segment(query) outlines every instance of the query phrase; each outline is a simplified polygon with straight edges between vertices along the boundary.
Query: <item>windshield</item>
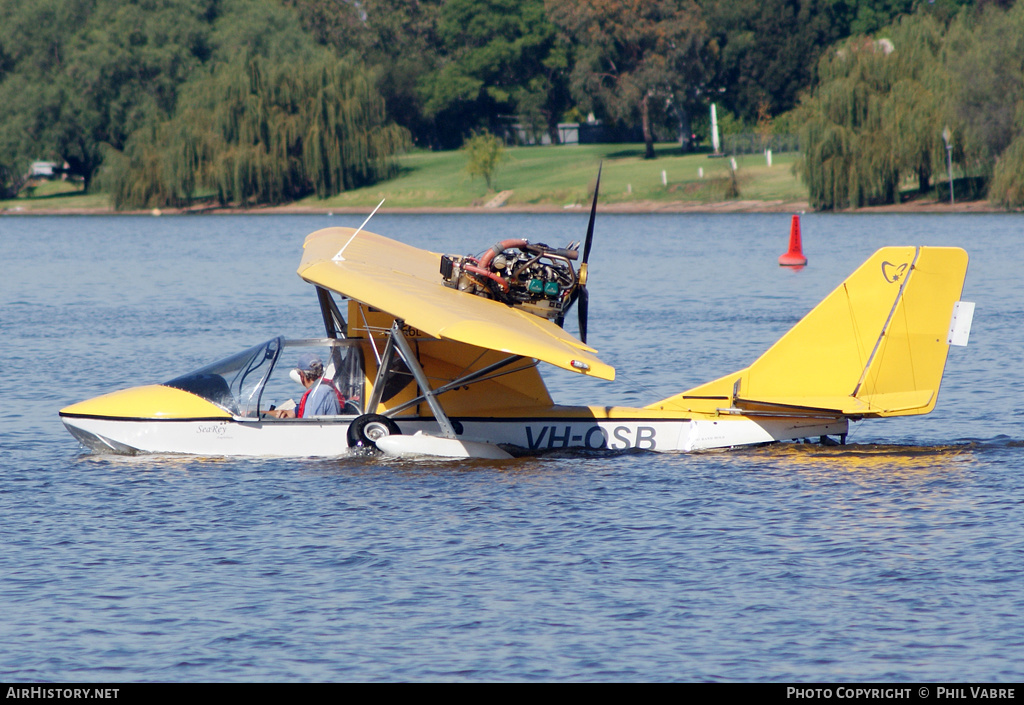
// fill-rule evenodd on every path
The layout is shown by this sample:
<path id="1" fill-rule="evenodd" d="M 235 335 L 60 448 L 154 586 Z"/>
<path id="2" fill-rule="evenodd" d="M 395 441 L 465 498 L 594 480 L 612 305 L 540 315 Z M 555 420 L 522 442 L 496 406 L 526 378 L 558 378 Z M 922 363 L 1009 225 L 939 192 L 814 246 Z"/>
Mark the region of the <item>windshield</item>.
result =
<path id="1" fill-rule="evenodd" d="M 279 337 L 164 383 L 168 386 L 188 391 L 221 406 L 235 415 L 250 416 L 256 411 L 259 393 L 282 347 L 283 339 Z"/>
<path id="2" fill-rule="evenodd" d="M 236 416 L 257 418 L 272 408 L 288 408 L 304 395 L 305 389 L 289 375 L 301 359 L 316 359 L 322 362 L 323 374 L 316 384 L 328 384 L 338 396 L 341 415 L 357 415 L 361 413 L 364 376 L 361 350 L 356 341 L 328 339 L 285 340 L 279 337 L 164 383 L 169 386 L 193 393 L 214 403 Z"/>

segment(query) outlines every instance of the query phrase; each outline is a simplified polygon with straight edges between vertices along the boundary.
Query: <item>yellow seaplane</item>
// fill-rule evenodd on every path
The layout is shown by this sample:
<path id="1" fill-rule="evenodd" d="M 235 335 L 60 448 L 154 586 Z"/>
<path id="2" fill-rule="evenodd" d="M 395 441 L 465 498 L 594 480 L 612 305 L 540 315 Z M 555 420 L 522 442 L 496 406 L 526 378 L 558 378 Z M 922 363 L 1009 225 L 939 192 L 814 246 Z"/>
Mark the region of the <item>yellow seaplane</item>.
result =
<path id="1" fill-rule="evenodd" d="M 616 372 L 586 343 L 588 296 L 586 287 L 597 200 L 596 190 L 585 241 L 558 248 L 522 239 L 501 241 L 476 256 L 448 255 L 422 250 L 364 230 L 334 227 L 308 234 L 297 274 L 315 287 L 325 328 L 324 338 L 295 340 L 277 338 L 168 382 L 115 392 L 63 408 L 59 416 L 73 435 L 91 450 L 120 453 L 182 453 L 221 456 L 339 456 L 364 448 L 399 455 L 500 458 L 566 449 L 637 449 L 660 452 L 687 452 L 810 438 L 844 444 L 852 420 L 928 413 L 934 408 L 950 345 L 967 344 L 974 304 L 960 301 L 969 257 L 963 249 L 923 246 L 881 248 L 749 367 L 642 407 L 557 405 L 540 375 L 540 362 L 590 377 L 613 380 Z M 561 327 L 573 305 L 579 314 L 579 340 Z M 284 398 L 297 392 L 296 381 L 307 388 L 300 401 Z"/>

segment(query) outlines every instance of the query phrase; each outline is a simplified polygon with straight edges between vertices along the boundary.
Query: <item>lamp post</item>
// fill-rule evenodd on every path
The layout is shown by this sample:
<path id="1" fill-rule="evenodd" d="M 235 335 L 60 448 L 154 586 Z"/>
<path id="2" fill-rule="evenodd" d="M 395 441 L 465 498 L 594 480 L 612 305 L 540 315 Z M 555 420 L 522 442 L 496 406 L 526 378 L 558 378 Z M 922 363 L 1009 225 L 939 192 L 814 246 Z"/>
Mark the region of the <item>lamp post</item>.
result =
<path id="1" fill-rule="evenodd" d="M 951 133 L 948 125 L 944 127 L 942 134 L 947 153 L 947 165 L 950 187 L 950 193 L 951 205 L 954 205 L 954 190 L 952 170 L 951 153 L 952 148 L 951 141 Z"/>

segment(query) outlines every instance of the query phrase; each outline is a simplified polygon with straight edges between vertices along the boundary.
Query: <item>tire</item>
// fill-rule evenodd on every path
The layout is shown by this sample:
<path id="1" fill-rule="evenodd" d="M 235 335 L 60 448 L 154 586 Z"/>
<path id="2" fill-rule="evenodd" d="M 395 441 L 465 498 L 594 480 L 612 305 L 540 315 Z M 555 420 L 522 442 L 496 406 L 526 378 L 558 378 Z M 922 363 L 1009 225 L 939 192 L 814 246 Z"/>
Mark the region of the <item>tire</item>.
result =
<path id="1" fill-rule="evenodd" d="M 388 417 L 376 414 L 365 414 L 353 420 L 348 429 L 347 440 L 349 447 L 376 448 L 375 440 L 391 435 L 401 435 L 401 431 L 396 423 Z"/>

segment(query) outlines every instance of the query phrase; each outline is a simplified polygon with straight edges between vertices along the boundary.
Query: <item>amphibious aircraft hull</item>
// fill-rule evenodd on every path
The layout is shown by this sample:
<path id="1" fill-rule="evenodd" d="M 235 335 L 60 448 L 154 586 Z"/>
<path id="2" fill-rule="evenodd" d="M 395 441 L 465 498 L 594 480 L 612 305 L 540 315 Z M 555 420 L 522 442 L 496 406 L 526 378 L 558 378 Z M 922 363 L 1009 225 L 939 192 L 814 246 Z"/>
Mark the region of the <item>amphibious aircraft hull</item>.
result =
<path id="1" fill-rule="evenodd" d="M 513 455 L 536 454 L 566 449 L 607 450 L 638 450 L 660 452 L 687 452 L 800 439 L 818 439 L 823 436 L 845 436 L 848 431 L 847 419 L 775 418 L 753 419 L 742 417 L 717 419 L 657 418 L 639 409 L 615 409 L 611 419 L 574 418 L 565 414 L 530 418 L 456 418 L 460 440 L 500 446 Z M 128 454 L 149 453 L 183 453 L 211 456 L 336 457 L 350 453 L 346 432 L 355 416 L 292 420 L 224 418 L 188 419 L 116 419 L 63 413 L 61 419 L 70 432 L 85 446 L 97 452 Z M 440 430 L 435 418 L 396 418 L 401 434 L 411 436 L 419 432 L 436 436 Z"/>

